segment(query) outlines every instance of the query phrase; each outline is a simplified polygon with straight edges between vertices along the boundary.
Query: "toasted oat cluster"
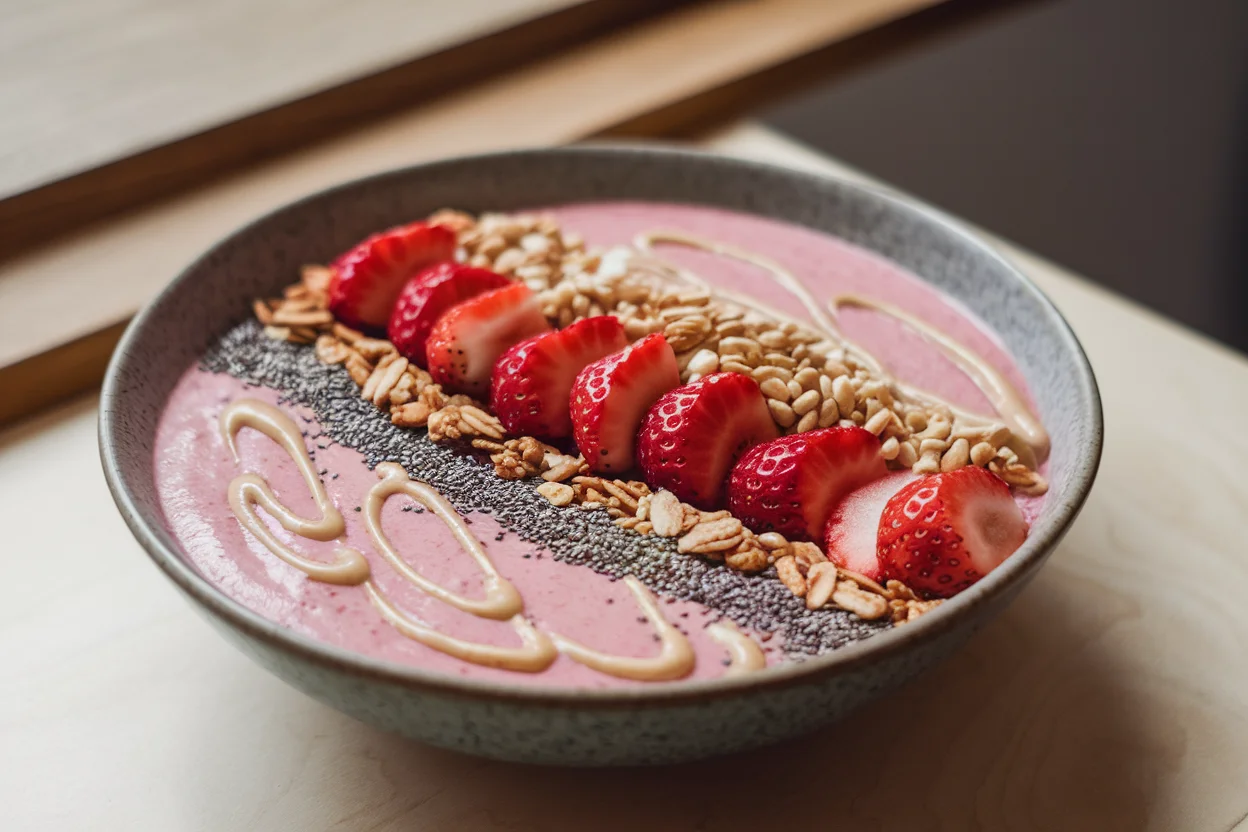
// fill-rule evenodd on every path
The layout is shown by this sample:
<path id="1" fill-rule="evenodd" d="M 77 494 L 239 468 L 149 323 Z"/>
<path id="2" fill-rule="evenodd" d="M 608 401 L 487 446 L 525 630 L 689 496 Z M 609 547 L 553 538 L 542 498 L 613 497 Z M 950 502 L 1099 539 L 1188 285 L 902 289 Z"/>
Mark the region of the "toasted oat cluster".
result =
<path id="1" fill-rule="evenodd" d="M 680 383 L 688 384 L 718 373 L 738 373 L 756 381 L 776 435 L 793 435 L 836 426 L 860 428 L 878 438 L 879 453 L 890 467 L 929 475 L 973 466 L 986 469 L 1023 494 L 1042 494 L 1047 487 L 1028 451 L 1004 424 L 969 423 L 947 406 L 902 396 L 850 350 L 800 322 L 779 319 L 701 288 L 666 279 L 643 258 L 592 250 L 548 216 L 486 214 L 479 217 L 443 210 L 427 220 L 454 233 L 454 260 L 526 284 L 549 326 L 561 330 L 586 319 L 615 316 L 629 342 L 660 334 L 674 353 Z M 554 505 L 608 512 L 616 524 L 640 534 L 676 539 L 679 552 L 694 554 L 746 573 L 768 570 L 812 610 L 831 605 L 871 620 L 886 618 L 902 625 L 941 603 L 937 597 L 926 601 L 899 580 L 879 581 L 829 561 L 819 546 L 772 531 L 756 533 L 728 510 L 704 510 L 680 499 L 672 491 L 636 480 L 621 479 L 531 435 L 512 435 L 483 399 L 452 390 L 467 389 L 466 383 L 449 387 L 406 356 L 390 340 L 370 337 L 336 317 L 329 299 L 332 269 L 310 265 L 281 298 L 255 301 L 254 313 L 270 338 L 314 345 L 320 362 L 343 365 L 366 398 L 403 428 L 426 428 L 433 442 L 456 442 L 488 456 L 499 478 L 540 480 L 535 489 Z"/>

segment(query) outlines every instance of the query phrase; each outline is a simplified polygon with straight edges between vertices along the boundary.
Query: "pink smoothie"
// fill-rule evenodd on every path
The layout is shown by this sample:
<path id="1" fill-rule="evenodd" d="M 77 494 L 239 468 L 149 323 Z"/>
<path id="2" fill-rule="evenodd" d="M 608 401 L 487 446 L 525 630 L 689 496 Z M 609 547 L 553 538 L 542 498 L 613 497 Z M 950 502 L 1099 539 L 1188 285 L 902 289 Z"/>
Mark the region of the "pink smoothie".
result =
<path id="1" fill-rule="evenodd" d="M 245 470 L 262 474 L 285 505 L 307 517 L 318 513 L 294 465 L 279 446 L 258 432 L 244 429 L 238 436 L 239 463 L 231 457 L 217 424 L 221 412 L 231 401 L 251 397 L 277 405 L 280 393 L 247 385 L 229 375 L 204 372 L 190 367 L 168 399 L 156 437 L 156 478 L 166 516 L 191 563 L 212 583 L 256 613 L 309 637 L 384 660 L 466 677 L 521 683 L 592 688 L 644 684 L 598 673 L 561 655 L 547 670 L 534 674 L 494 669 L 464 662 L 405 637 L 380 617 L 362 589 L 315 582 L 271 553 L 240 526 L 226 499 L 227 484 Z M 599 203 L 550 208 L 566 230 L 581 233 L 591 245 L 628 244 L 638 231 L 660 229 L 684 231 L 752 250 L 781 263 L 801 278 L 818 298 L 853 292 L 894 304 L 943 329 L 1002 370 L 1021 391 L 1027 389 L 1019 372 L 998 340 L 955 303 L 887 261 L 827 236 L 778 222 L 699 207 L 633 203 Z M 490 514 L 471 513 L 471 528 L 500 572 L 513 583 L 524 600 L 526 616 L 543 631 L 562 634 L 610 654 L 643 657 L 657 652 L 654 633 L 626 585 L 583 567 L 562 563 L 503 529 Z M 377 479 L 358 452 L 324 438 L 311 410 L 281 405 L 307 432 L 305 440 L 330 496 L 347 521 L 346 543 L 366 554 L 377 586 L 411 616 L 458 637 L 496 645 L 516 645 L 519 639 L 507 623 L 481 619 L 437 601 L 404 581 L 374 551 L 357 508 Z M 847 309 L 840 318 L 847 335 L 870 349 L 894 374 L 974 410 L 989 411 L 978 389 L 930 345 L 887 317 Z M 403 510 L 414 502 L 397 496 L 386 503 L 382 524 L 402 556 L 428 578 L 465 595 L 481 596 L 480 572 L 433 513 Z M 660 254 L 691 268 L 712 283 L 750 293 L 797 317 L 807 317 L 800 304 L 784 296 L 752 266 L 686 249 L 673 248 Z M 698 659 L 689 679 L 714 678 L 724 673 L 728 652 L 704 630 L 722 615 L 694 602 L 661 598 L 664 616 L 687 635 Z M 297 539 L 269 520 L 273 533 L 309 557 L 330 562 L 334 546 Z M 770 663 L 784 661 L 781 636 L 751 633 Z M 1039 512 L 1041 499 L 1019 499 L 1030 520 Z"/>
<path id="2" fill-rule="evenodd" d="M 277 404 L 277 392 L 249 387 L 229 376 L 190 369 L 180 381 L 163 416 L 157 439 L 157 476 L 167 519 L 194 565 L 207 578 L 250 609 L 297 632 L 374 657 L 475 678 L 593 687 L 635 683 L 597 673 L 562 656 L 540 675 L 506 671 L 469 664 L 408 639 L 381 619 L 361 587 L 342 587 L 314 581 L 275 556 L 243 529 L 226 501 L 226 484 L 244 470 L 261 473 L 284 504 L 305 517 L 318 514 L 299 472 L 281 448 L 257 431 L 243 430 L 237 438 L 241 464 L 235 465 L 218 427 L 217 416 L 228 402 L 247 397 Z M 653 632 L 626 586 L 585 568 L 561 564 L 510 534 L 496 540 L 502 529 L 490 515 L 472 513 L 470 526 L 503 576 L 511 580 L 525 601 L 526 614 L 540 629 L 572 637 L 602 651 L 642 657 L 655 654 Z M 408 584 L 373 550 L 360 513 L 353 511 L 378 479 L 355 450 L 311 438 L 308 442 L 331 498 L 347 520 L 346 544 L 366 554 L 377 585 L 407 613 L 460 638 L 500 645 L 520 644 L 508 623 L 482 619 L 443 604 Z M 429 512 L 402 511 L 414 502 L 397 496 L 386 503 L 382 524 L 401 554 L 425 576 L 460 594 L 481 597 L 479 573 L 443 524 Z M 691 679 L 720 676 L 726 652 L 703 631 L 719 615 L 695 603 L 673 601 L 662 604 L 666 617 L 686 633 L 700 658 Z M 298 540 L 296 549 L 317 560 L 331 561 L 334 544 Z M 313 438 L 319 432 L 310 411 L 282 406 Z M 287 543 L 296 539 L 275 523 L 268 524 Z"/>

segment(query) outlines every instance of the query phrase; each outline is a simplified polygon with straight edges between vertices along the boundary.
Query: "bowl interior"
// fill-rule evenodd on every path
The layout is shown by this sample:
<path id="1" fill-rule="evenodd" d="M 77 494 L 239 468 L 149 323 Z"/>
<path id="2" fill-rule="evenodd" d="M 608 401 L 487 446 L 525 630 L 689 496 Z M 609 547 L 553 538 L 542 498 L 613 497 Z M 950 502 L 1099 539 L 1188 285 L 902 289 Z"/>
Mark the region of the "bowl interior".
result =
<path id="1" fill-rule="evenodd" d="M 271 213 L 225 239 L 182 273 L 132 324 L 111 364 L 102 396 L 101 448 L 108 481 L 132 530 L 161 567 L 191 595 L 241 626 L 264 630 L 301 650 L 324 650 L 259 618 L 225 596 L 186 565 L 163 517 L 153 479 L 152 444 L 163 404 L 181 373 L 226 329 L 248 317 L 252 298 L 277 294 L 304 263 L 325 262 L 369 233 L 449 206 L 471 211 L 505 211 L 572 201 L 618 199 L 698 203 L 770 217 L 828 233 L 889 258 L 961 302 L 995 331 L 1022 369 L 1054 444 L 1049 465 L 1050 493 L 1024 547 L 978 585 L 906 629 L 914 639 L 987 596 L 1003 592 L 1039 565 L 1082 505 L 1099 461 L 1101 434 L 1100 405 L 1092 373 L 1070 329 L 1043 295 L 989 248 L 938 212 L 884 193 L 836 179 L 697 152 L 655 148 L 588 146 L 506 153 L 449 160 L 383 174 L 319 193 Z M 817 672 L 901 642 L 885 633 L 783 672 L 797 674 Z M 426 676 L 420 670 L 390 666 L 390 673 L 415 678 Z M 337 660 L 373 663 L 348 653 Z"/>

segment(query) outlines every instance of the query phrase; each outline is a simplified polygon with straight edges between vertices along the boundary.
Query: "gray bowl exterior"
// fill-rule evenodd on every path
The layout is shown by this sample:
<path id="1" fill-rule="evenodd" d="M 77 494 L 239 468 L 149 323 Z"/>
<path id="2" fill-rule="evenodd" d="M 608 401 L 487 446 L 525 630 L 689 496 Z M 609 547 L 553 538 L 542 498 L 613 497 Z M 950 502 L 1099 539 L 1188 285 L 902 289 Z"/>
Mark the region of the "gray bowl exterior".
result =
<path id="1" fill-rule="evenodd" d="M 940 213 L 907 200 L 837 179 L 708 154 L 644 146 L 579 146 L 453 159 L 375 176 L 317 194 L 272 213 L 220 242 L 184 272 L 136 318 L 121 342 L 106 378 L 101 407 L 101 452 L 108 484 L 128 525 L 152 558 L 223 634 L 261 665 L 315 698 L 373 725 L 443 747 L 510 760 L 563 764 L 636 764 L 685 760 L 773 742 L 829 722 L 943 658 L 1009 602 L 1042 565 L 1083 504 L 1099 463 L 1102 433 L 1099 399 L 1091 369 L 1064 320 L 1033 285 L 991 250 Z M 247 317 L 252 297 L 273 295 L 292 280 L 303 263 L 325 262 L 369 233 L 451 206 L 474 212 L 515 210 L 537 205 L 612 198 L 705 204 L 767 216 L 826 232 L 878 253 L 938 286 L 992 326 L 1020 364 L 1053 440 L 1048 501 L 1024 546 L 984 580 L 923 619 L 812 660 L 733 681 L 683 683 L 617 691 L 580 691 L 473 683 L 373 660 L 314 641 L 267 621 L 224 595 L 187 564 L 165 521 L 153 481 L 153 438 L 164 401 L 181 373 L 226 329 Z"/>

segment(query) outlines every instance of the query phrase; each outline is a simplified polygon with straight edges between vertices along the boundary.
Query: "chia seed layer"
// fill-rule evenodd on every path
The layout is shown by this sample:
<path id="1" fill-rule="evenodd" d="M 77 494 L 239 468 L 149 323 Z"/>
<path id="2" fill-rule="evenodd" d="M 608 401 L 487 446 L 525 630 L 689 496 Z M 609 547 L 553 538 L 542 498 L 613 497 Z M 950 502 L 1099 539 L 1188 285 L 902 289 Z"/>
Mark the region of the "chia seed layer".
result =
<path id="1" fill-rule="evenodd" d="M 247 321 L 228 332 L 201 360 L 203 371 L 227 373 L 245 382 L 279 391 L 285 403 L 304 406 L 314 411 L 326 438 L 363 454 L 370 468 L 387 461 L 399 463 L 412 476 L 439 490 L 462 514 L 487 513 L 522 539 L 549 551 L 556 560 L 590 568 L 613 579 L 633 574 L 660 595 L 695 601 L 755 631 L 782 635 L 785 654 L 797 661 L 887 629 L 888 623 L 866 622 L 847 612 L 829 608 L 811 611 L 775 577 L 774 569 L 748 575 L 677 551 L 675 540 L 637 534 L 614 525 L 606 512 L 554 507 L 533 488 L 537 480 L 505 480 L 496 476 L 490 463 L 468 449 L 430 442 L 425 431 L 395 427 L 384 413 L 360 397 L 358 388 L 341 365 L 326 365 L 317 360 L 311 347 L 270 340 L 255 321 Z"/>

